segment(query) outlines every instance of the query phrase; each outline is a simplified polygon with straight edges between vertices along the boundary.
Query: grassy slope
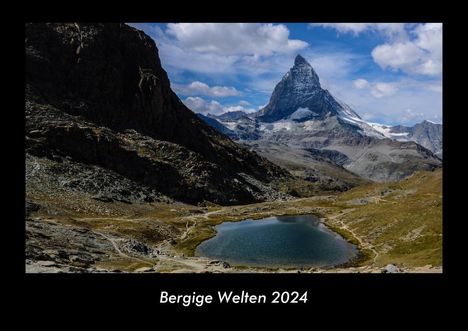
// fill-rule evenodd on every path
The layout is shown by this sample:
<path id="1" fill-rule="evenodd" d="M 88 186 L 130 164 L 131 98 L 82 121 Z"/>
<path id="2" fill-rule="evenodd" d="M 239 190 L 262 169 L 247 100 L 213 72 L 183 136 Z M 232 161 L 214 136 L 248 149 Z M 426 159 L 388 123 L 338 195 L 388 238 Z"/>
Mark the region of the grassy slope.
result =
<path id="1" fill-rule="evenodd" d="M 222 222 L 265 217 L 273 215 L 316 214 L 322 217 L 329 226 L 352 241 L 357 240 L 364 243 L 363 248 L 376 250 L 377 254 L 375 261 L 371 258 L 361 262 L 379 266 L 392 263 L 413 267 L 428 265 L 440 266 L 442 262 L 442 169 L 432 172 L 420 172 L 401 182 L 367 184 L 338 195 L 298 199 L 290 201 L 278 201 L 227 207 L 214 206 L 208 207 L 197 207 L 179 203 L 173 204 L 160 203 L 142 204 L 105 203 L 91 199 L 83 194 L 68 192 L 53 197 L 45 192 L 38 191 L 29 185 L 27 191 L 27 199 L 41 204 L 42 208 L 33 215 L 43 220 L 51 218 L 56 222 L 69 226 L 94 230 L 122 238 L 134 238 L 151 246 L 160 244 L 164 239 L 179 254 L 191 256 L 198 243 L 216 234 L 212 226 Z M 64 240 L 64 249 L 68 248 Z M 46 241 L 43 248 L 47 248 Z"/>
<path id="2" fill-rule="evenodd" d="M 424 266 L 429 264 L 440 267 L 442 263 L 442 169 L 434 172 L 419 172 L 401 182 L 387 183 L 374 183 L 355 188 L 331 199 L 318 199 L 308 198 L 285 202 L 272 202 L 226 208 L 221 208 L 205 220 L 200 220 L 197 226 L 187 238 L 178 242 L 175 248 L 187 255 L 191 256 L 198 243 L 214 235 L 213 225 L 226 221 L 234 221 L 250 218 L 260 218 L 272 215 L 285 215 L 313 213 L 321 216 L 329 227 L 342 235 L 350 241 L 361 246 L 365 255 L 356 264 L 381 266 L 391 263 L 412 267 Z"/>
<path id="3" fill-rule="evenodd" d="M 412 266 L 421 266 L 429 264 L 439 266 L 442 262 L 442 169 L 432 172 L 419 172 L 404 180 L 396 183 L 372 184 L 353 189 L 341 195 L 334 205 L 343 207 L 351 211 L 342 216 L 341 221 L 357 235 L 371 243 L 379 254 L 376 260 L 376 265 L 383 265 L 389 263 L 397 263 Z M 365 205 L 356 205 L 361 198 L 372 202 Z"/>

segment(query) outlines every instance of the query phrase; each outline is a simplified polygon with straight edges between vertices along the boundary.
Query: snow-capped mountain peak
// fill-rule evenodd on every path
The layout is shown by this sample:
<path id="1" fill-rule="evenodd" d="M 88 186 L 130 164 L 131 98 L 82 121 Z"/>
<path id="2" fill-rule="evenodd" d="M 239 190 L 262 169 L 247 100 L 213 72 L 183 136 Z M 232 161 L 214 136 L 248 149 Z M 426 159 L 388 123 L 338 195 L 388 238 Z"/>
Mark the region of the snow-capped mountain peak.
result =
<path id="1" fill-rule="evenodd" d="M 298 92 L 302 91 L 307 93 L 314 92 L 315 89 L 320 88 L 320 83 L 319 78 L 310 63 L 305 60 L 301 55 L 297 55 L 295 59 L 294 66 L 289 70 L 292 85 Z"/>
<path id="2" fill-rule="evenodd" d="M 264 108 L 259 111 L 258 116 L 260 120 L 267 122 L 283 119 L 289 116 L 300 108 L 307 108 L 318 116 L 323 115 L 322 107 L 319 103 L 325 96 L 325 90 L 321 89 L 319 77 L 307 60 L 300 55 L 296 56 L 294 65 L 283 77 L 281 81 L 276 85 L 269 102 Z"/>
<path id="3" fill-rule="evenodd" d="M 310 66 L 310 65 L 304 57 L 303 57 L 299 54 L 298 54 L 295 59 L 294 64 L 295 66 L 299 66 L 303 65 Z"/>
<path id="4" fill-rule="evenodd" d="M 404 150 L 417 147 L 406 142 L 413 141 L 441 156 L 442 146 L 441 124 L 434 124 L 426 121 L 413 127 L 392 126 L 369 122 L 361 118 L 350 106 L 334 97 L 328 90 L 322 88 L 317 74 L 306 59 L 299 55 L 295 58 L 294 65 L 283 77 L 274 89 L 268 104 L 257 113 L 248 115 L 241 112 L 231 112 L 216 117 L 225 127 L 236 133 L 237 139 L 246 141 L 259 140 L 268 142 L 281 143 L 296 147 L 311 148 L 323 148 L 332 149 L 345 154 L 356 162 L 353 166 L 357 173 L 376 178 L 393 178 L 405 173 L 404 168 L 399 175 L 388 170 L 385 174 L 369 174 L 371 168 L 367 168 L 366 158 L 361 158 L 363 145 L 370 149 L 375 149 L 369 156 L 370 164 L 377 164 L 383 162 L 396 162 L 395 155 L 405 154 Z M 434 155 L 421 157 L 432 159 Z M 387 137 L 394 142 L 385 141 Z M 400 151 L 400 144 L 405 147 Z M 423 155 L 424 152 L 414 152 Z M 387 146 L 381 148 L 377 146 Z M 435 163 L 441 161 L 437 159 Z"/>

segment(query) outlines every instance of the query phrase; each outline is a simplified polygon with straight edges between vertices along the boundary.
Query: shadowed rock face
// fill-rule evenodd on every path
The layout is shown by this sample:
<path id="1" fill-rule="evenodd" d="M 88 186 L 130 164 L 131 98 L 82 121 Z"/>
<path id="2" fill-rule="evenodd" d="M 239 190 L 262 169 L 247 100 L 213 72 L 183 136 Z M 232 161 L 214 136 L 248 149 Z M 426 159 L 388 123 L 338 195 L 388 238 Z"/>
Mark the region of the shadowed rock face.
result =
<path id="1" fill-rule="evenodd" d="M 247 183 L 245 177 L 268 183 L 274 179 L 290 176 L 287 172 L 255 154 L 242 148 L 203 122 L 183 104 L 171 89 L 167 75 L 161 66 L 156 45 L 153 40 L 142 32 L 124 24 L 26 24 L 26 152 L 41 157 L 57 158 L 69 156 L 76 162 L 98 165 L 143 184 L 148 185 L 169 196 L 183 201 L 196 202 L 206 200 L 226 204 L 252 202 L 268 198 L 268 194 L 263 189 Z"/>

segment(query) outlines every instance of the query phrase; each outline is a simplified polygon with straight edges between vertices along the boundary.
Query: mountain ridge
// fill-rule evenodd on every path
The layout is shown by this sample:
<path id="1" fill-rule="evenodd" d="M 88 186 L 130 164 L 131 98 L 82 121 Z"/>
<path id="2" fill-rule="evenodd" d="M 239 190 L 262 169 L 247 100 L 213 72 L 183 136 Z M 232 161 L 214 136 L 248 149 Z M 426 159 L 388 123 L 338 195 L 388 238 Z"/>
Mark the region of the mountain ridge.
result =
<path id="1" fill-rule="evenodd" d="M 52 159 L 51 170 L 55 167 L 66 182 L 70 181 L 63 160 L 69 160 L 77 170 L 75 187 L 91 193 L 83 173 L 78 172 L 82 164 L 100 167 L 111 178 L 111 172 L 133 181 L 135 189 L 146 186 L 146 191 L 155 191 L 174 199 L 191 203 L 212 202 L 223 204 L 246 203 L 287 196 L 268 186 L 273 180 L 292 177 L 287 171 L 235 143 L 205 123 L 182 103 L 170 87 L 169 79 L 160 62 L 155 42 L 143 32 L 125 24 L 57 23 L 26 23 L 26 57 L 26 153 L 32 156 L 26 166 L 32 167 L 44 158 Z M 123 190 L 103 199 L 124 199 L 128 196 L 140 201 L 136 195 Z M 106 194 L 104 179 L 96 179 L 95 183 Z"/>
<path id="2" fill-rule="evenodd" d="M 441 159 L 426 147 L 433 147 L 428 143 L 420 145 L 414 140 L 423 141 L 419 139 L 403 139 L 402 136 L 411 134 L 392 132 L 392 128 L 379 124 L 366 122 L 349 106 L 333 97 L 331 93 L 321 87 L 319 78 L 310 64 L 299 54 L 295 60 L 294 65 L 275 86 L 268 104 L 256 113 L 243 116 L 236 114 L 238 118 L 248 117 L 252 120 L 242 122 L 227 118 L 231 117 L 229 113 L 212 117 L 236 133 L 249 131 L 249 136 L 232 136 L 244 143 L 258 147 L 257 151 L 262 151 L 263 155 L 272 159 L 277 157 L 269 154 L 266 147 L 276 142 L 278 148 L 286 146 L 290 149 L 332 150 L 347 156 L 347 162 L 340 165 L 364 178 L 377 181 L 399 180 L 418 170 L 432 170 L 441 166 Z M 441 138 L 438 142 L 436 133 L 433 139 L 441 145 Z M 262 143 L 265 148 L 259 147 Z"/>
<path id="3" fill-rule="evenodd" d="M 405 140 L 411 140 L 416 142 L 422 146 L 429 149 L 436 155 L 442 159 L 443 145 L 442 139 L 443 135 L 443 125 L 426 120 L 423 121 L 412 126 L 408 126 L 398 125 L 390 127 L 390 134 L 395 134 L 403 135 L 396 139 Z"/>

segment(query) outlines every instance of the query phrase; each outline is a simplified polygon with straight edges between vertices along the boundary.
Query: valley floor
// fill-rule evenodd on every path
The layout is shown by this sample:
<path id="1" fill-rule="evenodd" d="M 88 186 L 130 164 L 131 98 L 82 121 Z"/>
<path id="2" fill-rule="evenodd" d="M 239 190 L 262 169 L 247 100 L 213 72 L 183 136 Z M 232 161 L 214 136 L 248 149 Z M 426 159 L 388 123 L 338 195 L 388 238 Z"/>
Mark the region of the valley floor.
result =
<path id="1" fill-rule="evenodd" d="M 105 202 L 81 196 L 77 197 L 62 195 L 51 198 L 33 190 L 27 190 L 26 253 L 26 272 L 254 272 L 355 273 L 385 272 L 386 265 L 393 264 L 397 272 L 437 273 L 442 271 L 442 170 L 431 172 L 420 172 L 400 182 L 381 184 L 367 184 L 338 195 L 325 195 L 286 201 L 278 201 L 227 207 L 215 206 L 200 207 L 179 203 L 161 203 L 131 204 L 120 202 Z M 344 266 L 326 269 L 271 269 L 231 266 L 227 263 L 194 256 L 194 251 L 199 243 L 215 235 L 214 225 L 227 221 L 238 221 L 250 218 L 257 219 L 275 215 L 293 215 L 297 214 L 316 214 L 330 228 L 358 246 L 361 251 L 360 257 Z"/>

